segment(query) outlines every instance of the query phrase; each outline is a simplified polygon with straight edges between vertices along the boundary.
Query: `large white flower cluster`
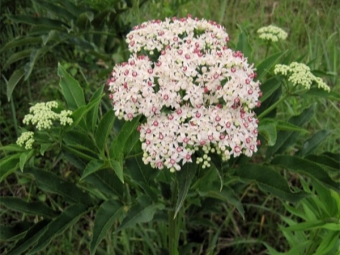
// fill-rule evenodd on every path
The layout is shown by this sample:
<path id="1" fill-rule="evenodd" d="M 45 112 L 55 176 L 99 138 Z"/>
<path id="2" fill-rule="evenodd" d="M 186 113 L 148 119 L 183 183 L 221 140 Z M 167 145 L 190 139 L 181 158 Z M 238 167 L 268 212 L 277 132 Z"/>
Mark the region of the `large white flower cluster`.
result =
<path id="1" fill-rule="evenodd" d="M 143 162 L 159 169 L 166 167 L 172 171 L 180 170 L 182 164 L 192 161 L 192 154 L 201 148 L 204 156 L 197 158 L 197 163 L 202 163 L 203 167 L 209 167 L 209 153 L 221 153 L 222 159 L 227 160 L 231 155 L 238 156 L 242 153 L 250 157 L 257 149 L 257 120 L 254 115 L 253 108 L 260 105 L 259 97 L 261 93 L 259 87 L 260 83 L 253 80 L 256 76 L 253 66 L 248 64 L 247 60 L 241 52 L 232 50 L 227 47 L 228 37 L 225 28 L 214 22 L 189 18 L 159 20 L 146 22 L 136 27 L 127 36 L 127 41 L 131 55 L 127 62 L 115 66 L 108 81 L 109 90 L 116 116 L 123 118 L 128 121 L 139 115 L 144 115 L 147 120 L 139 127 L 143 153 Z"/>

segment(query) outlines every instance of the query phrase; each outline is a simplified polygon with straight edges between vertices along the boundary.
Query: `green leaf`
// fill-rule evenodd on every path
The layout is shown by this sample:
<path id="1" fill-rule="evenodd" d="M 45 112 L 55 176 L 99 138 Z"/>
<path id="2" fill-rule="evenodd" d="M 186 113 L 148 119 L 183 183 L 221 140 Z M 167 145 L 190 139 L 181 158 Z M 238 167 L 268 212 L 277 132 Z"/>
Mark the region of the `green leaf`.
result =
<path id="1" fill-rule="evenodd" d="M 28 168 L 25 172 L 33 174 L 36 181 L 38 187 L 45 191 L 61 195 L 65 200 L 71 203 L 82 203 L 86 205 L 92 205 L 92 200 L 88 194 L 84 192 L 73 183 L 67 182 L 53 173 L 35 168 Z"/>
<path id="2" fill-rule="evenodd" d="M 40 202 L 27 202 L 20 198 L 12 197 L 3 197 L 0 199 L 0 203 L 4 204 L 6 207 L 12 210 L 27 214 L 33 215 L 37 215 L 42 216 L 46 218 L 52 218 L 58 215 L 58 213 L 56 212 L 45 204 L 46 203 Z"/>
<path id="3" fill-rule="evenodd" d="M 8 255 L 19 255 L 23 254 L 23 252 L 27 251 L 32 245 L 36 243 L 41 236 L 45 233 L 46 229 L 46 226 L 51 222 L 48 220 L 43 220 L 34 225 L 33 227 L 28 230 L 24 238 L 20 239 L 15 245 L 7 254 Z"/>
<path id="4" fill-rule="evenodd" d="M 252 49 L 252 48 L 249 42 L 248 36 L 246 32 L 242 27 L 238 25 L 238 27 L 241 32 L 239 36 L 239 39 L 237 44 L 236 49 L 237 50 L 241 51 L 244 55 L 246 57 L 249 59 L 251 57 Z"/>
<path id="5" fill-rule="evenodd" d="M 149 165 L 145 165 L 141 158 L 142 157 L 134 157 L 126 159 L 125 166 L 126 164 L 126 169 L 134 182 L 139 183 L 143 183 L 150 186 L 150 182 L 155 178 L 159 171 L 153 168 Z"/>
<path id="6" fill-rule="evenodd" d="M 19 239 L 21 236 L 25 234 L 32 225 L 32 223 L 27 222 L 23 221 L 11 226 L 0 225 L 0 241 L 4 241 L 15 240 Z"/>
<path id="7" fill-rule="evenodd" d="M 103 192 L 106 196 L 115 197 L 119 196 L 120 198 L 123 196 L 124 192 L 124 187 L 122 183 L 117 176 L 112 170 L 107 169 L 103 169 L 98 171 L 91 175 L 87 176 L 84 180 L 89 183 L 95 188 Z"/>
<path id="8" fill-rule="evenodd" d="M 44 17 L 35 17 L 27 15 L 7 15 L 7 17 L 11 20 L 15 22 L 33 25 L 36 26 L 40 26 L 62 31 L 66 29 L 64 28 L 69 26 L 65 23 L 59 20 L 56 20 Z"/>
<path id="9" fill-rule="evenodd" d="M 270 157 L 276 153 L 281 153 L 283 152 L 289 147 L 296 143 L 296 140 L 299 135 L 299 133 L 298 132 L 286 131 L 279 131 L 277 134 L 277 139 L 275 145 L 271 147 L 267 150 L 267 157 Z M 289 123 L 300 127 L 307 122 L 313 117 L 314 113 L 315 106 L 313 104 L 312 106 L 304 110 L 300 115 L 294 116 L 290 118 Z"/>
<path id="10" fill-rule="evenodd" d="M 328 130 L 321 130 L 316 133 L 304 143 L 302 148 L 296 154 L 296 155 L 305 156 L 314 152 L 317 147 L 327 138 L 330 133 L 330 131 Z"/>
<path id="11" fill-rule="evenodd" d="M 186 163 L 182 168 L 181 170 L 175 173 L 178 184 L 178 196 L 175 208 L 174 219 L 181 208 L 183 204 L 188 192 L 192 181 L 196 174 L 197 169 L 197 165 L 192 163 Z"/>
<path id="12" fill-rule="evenodd" d="M 268 121 L 265 119 L 263 120 L 261 120 L 258 130 L 259 134 L 263 136 L 266 140 L 269 146 L 273 146 L 275 144 L 277 137 L 276 125 L 272 121 Z"/>
<path id="13" fill-rule="evenodd" d="M 113 200 L 109 200 L 102 203 L 97 212 L 95 217 L 93 230 L 93 234 L 90 246 L 90 250 L 91 254 L 95 254 L 96 249 L 101 240 L 107 235 L 108 230 L 112 227 L 113 223 L 121 218 L 124 212 L 124 208 L 123 207 L 119 202 Z"/>
<path id="14" fill-rule="evenodd" d="M 66 9 L 58 5 L 43 1 L 38 0 L 34 0 L 34 2 L 38 4 L 46 10 L 55 14 L 59 17 L 63 17 L 68 20 L 72 20 L 76 19 L 76 16 L 75 16 L 70 12 Z"/>
<path id="15" fill-rule="evenodd" d="M 330 92 L 324 90 L 320 88 L 311 88 L 310 90 L 305 93 L 305 94 L 309 96 L 314 96 L 329 99 L 329 100 L 340 101 L 340 94 L 334 91 L 330 91 Z"/>
<path id="16" fill-rule="evenodd" d="M 15 47 L 26 46 L 32 44 L 37 44 L 42 42 L 42 39 L 39 37 L 34 37 L 26 36 L 28 37 L 19 38 L 12 40 L 7 43 L 0 49 L 0 53 L 4 51 Z"/>
<path id="17" fill-rule="evenodd" d="M 27 63 L 26 64 L 24 70 L 25 68 L 25 79 L 26 81 L 32 72 L 36 62 L 37 62 L 38 59 L 48 52 L 49 49 L 45 46 L 44 46 L 38 49 L 32 49 L 31 52 L 30 57 L 30 61 Z"/>
<path id="18" fill-rule="evenodd" d="M 260 63 L 256 68 L 257 75 L 258 79 L 261 79 L 263 75 L 265 75 L 277 62 L 287 51 L 283 51 L 285 52 L 279 52 L 272 55 L 267 58 Z"/>
<path id="19" fill-rule="evenodd" d="M 262 93 L 261 102 L 264 102 L 267 98 L 268 100 L 269 96 L 273 94 L 281 85 L 279 81 L 276 77 L 274 77 L 267 80 L 262 84 L 261 84 L 260 88 Z"/>
<path id="20" fill-rule="evenodd" d="M 222 190 L 220 191 L 216 189 L 211 189 L 210 185 L 205 187 L 205 188 L 198 191 L 199 195 L 203 197 L 209 197 L 221 200 L 234 206 L 238 211 L 244 220 L 245 218 L 244 213 L 244 209 L 239 197 L 237 197 L 234 191 L 228 186 L 224 186 Z M 218 188 L 218 185 L 213 186 Z"/>
<path id="21" fill-rule="evenodd" d="M 124 183 L 123 170 L 123 157 L 121 157 L 121 158 L 117 160 L 113 159 L 110 159 L 110 165 L 111 167 L 114 171 L 121 182 Z"/>
<path id="22" fill-rule="evenodd" d="M 134 226 L 138 223 L 150 222 L 153 218 L 154 214 L 156 213 L 157 209 L 163 209 L 165 205 L 159 204 L 152 204 L 152 202 L 148 196 L 144 195 L 140 195 L 137 199 L 138 203 L 129 210 L 126 216 L 117 230 L 117 232 L 123 229 Z"/>
<path id="23" fill-rule="evenodd" d="M 11 76 L 7 84 L 7 96 L 8 102 L 10 101 L 12 94 L 16 86 L 22 78 L 24 76 L 25 72 L 24 68 L 20 68 L 15 71 L 14 72 Z"/>
<path id="24" fill-rule="evenodd" d="M 101 101 L 100 99 L 101 99 L 103 95 L 104 85 L 103 85 L 95 91 L 90 100 L 90 103 L 95 102 L 95 103 L 91 110 L 89 110 L 87 114 L 86 119 L 87 126 L 89 131 L 94 131 L 96 125 L 98 120 L 98 111 L 99 105 Z"/>
<path id="25" fill-rule="evenodd" d="M 240 177 L 240 179 L 247 182 L 252 181 L 256 182 L 262 190 L 269 192 L 278 197 L 285 200 L 292 202 L 296 202 L 309 195 L 304 191 L 293 193 L 290 189 L 286 180 L 277 172 L 273 169 L 269 167 L 261 165 L 247 165 L 243 165 L 238 169 L 236 169 L 236 175 Z"/>
<path id="26" fill-rule="evenodd" d="M 313 162 L 299 157 L 293 156 L 276 156 L 271 162 L 271 164 L 278 165 L 289 169 L 290 170 L 296 171 L 312 178 L 317 181 L 324 186 L 327 187 L 331 188 L 337 191 L 340 191 L 340 185 L 331 179 L 328 174 L 324 170 L 324 169 L 317 164 Z"/>
<path id="27" fill-rule="evenodd" d="M 32 49 L 27 49 L 29 50 L 23 50 L 19 52 L 17 52 L 13 54 L 9 57 L 5 63 L 3 68 L 5 69 L 10 65 L 13 63 L 18 61 L 29 56 L 30 56 Z"/>
<path id="28" fill-rule="evenodd" d="M 56 238 L 56 236 L 62 233 L 68 228 L 76 223 L 82 215 L 86 213 L 88 210 L 86 206 L 82 204 L 74 204 L 65 209 L 59 216 L 46 226 L 46 230 L 43 235 L 39 238 L 38 242 L 28 254 L 27 252 L 28 255 L 33 254 L 34 254 L 39 251 L 46 247 L 50 242 L 52 239 Z"/>
<path id="29" fill-rule="evenodd" d="M 27 162 L 34 154 L 34 150 L 28 150 L 30 151 L 23 152 L 20 156 L 19 167 L 22 172 L 23 172 L 24 168 L 24 167 Z"/>
<path id="30" fill-rule="evenodd" d="M 140 116 L 137 117 L 136 117 L 131 121 L 126 121 L 124 124 L 117 137 L 113 142 L 110 148 L 110 158 L 115 157 L 115 155 L 119 155 L 119 154 L 123 153 L 124 149 L 126 145 L 125 145 L 128 139 L 131 135 L 137 128 L 139 124 Z"/>
<path id="31" fill-rule="evenodd" d="M 87 177 L 87 176 L 92 174 L 96 172 L 101 169 L 104 165 L 104 161 L 103 160 L 99 160 L 93 159 L 95 160 L 91 160 L 86 166 L 80 179 L 81 180 L 82 180 Z"/>
<path id="32" fill-rule="evenodd" d="M 278 120 L 274 120 L 276 124 L 276 129 L 279 130 L 290 131 L 294 131 L 304 133 L 309 133 L 309 131 L 305 129 L 298 126 L 292 124 L 288 122 Z"/>
<path id="33" fill-rule="evenodd" d="M 325 169 L 326 168 L 327 170 L 339 172 L 340 163 L 333 159 L 333 158 L 326 155 L 308 155 L 304 158 L 318 164 Z"/>
<path id="34" fill-rule="evenodd" d="M 339 240 L 339 231 L 329 231 L 323 238 L 314 255 L 323 255 L 335 248 L 335 250 L 339 250 L 340 249 L 336 248 L 336 244 Z"/>
<path id="35" fill-rule="evenodd" d="M 9 152 L 22 152 L 26 151 L 26 149 L 16 144 L 11 144 L 4 146 L 0 146 L 0 151 Z"/>
<path id="36" fill-rule="evenodd" d="M 91 27 L 91 23 L 94 17 L 94 14 L 92 12 L 86 11 L 88 12 L 81 13 L 78 17 L 76 23 L 77 27 L 78 27 L 83 30 L 88 29 Z"/>
<path id="37" fill-rule="evenodd" d="M 95 109 L 100 102 L 101 101 L 101 97 L 99 97 L 91 101 L 86 105 L 84 105 L 74 111 L 73 110 L 72 116 L 73 122 L 71 126 L 69 126 L 69 130 L 71 130 L 80 123 L 82 124 L 83 117 L 88 113 Z M 84 127 L 83 128 L 87 130 L 92 127 L 87 127 L 87 125 Z"/>
<path id="38" fill-rule="evenodd" d="M 113 124 L 115 119 L 115 115 L 113 110 L 109 110 L 102 118 L 100 122 L 96 131 L 95 136 L 96 143 L 101 152 L 104 152 L 105 148 L 108 143 L 107 139 L 109 135 L 112 130 Z"/>
<path id="39" fill-rule="evenodd" d="M 71 110 L 75 110 L 85 105 L 85 101 L 83 89 L 80 87 L 78 81 L 77 81 L 69 74 L 66 71 L 60 63 L 58 65 L 58 75 L 60 78 L 60 82 L 59 84 L 61 88 L 62 93 L 67 103 L 69 109 Z"/>
<path id="40" fill-rule="evenodd" d="M 0 159 L 0 182 L 2 182 L 8 175 L 12 173 L 18 169 L 19 159 L 21 155 L 21 153 L 17 153 L 17 154 L 12 155 L 4 157 L 5 158 Z"/>

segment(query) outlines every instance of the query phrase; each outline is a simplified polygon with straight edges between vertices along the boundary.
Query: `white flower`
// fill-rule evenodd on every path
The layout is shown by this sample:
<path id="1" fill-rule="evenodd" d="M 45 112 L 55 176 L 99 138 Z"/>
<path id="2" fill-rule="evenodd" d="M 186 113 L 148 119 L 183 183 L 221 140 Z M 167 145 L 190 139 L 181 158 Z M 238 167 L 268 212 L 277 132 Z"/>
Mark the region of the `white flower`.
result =
<path id="1" fill-rule="evenodd" d="M 287 38 L 288 34 L 282 29 L 273 25 L 268 25 L 270 26 L 263 27 L 259 29 L 258 30 L 259 37 L 264 40 L 269 41 L 276 42 L 280 40 L 284 40 Z"/>
<path id="2" fill-rule="evenodd" d="M 293 62 L 288 66 L 279 64 L 275 66 L 274 71 L 275 74 L 281 74 L 284 76 L 288 77 L 288 81 L 289 81 L 295 86 L 300 85 L 306 89 L 309 90 L 314 81 L 317 84 L 318 88 L 321 88 L 328 92 L 330 91 L 330 87 L 320 78 L 319 77 L 315 77 L 311 72 L 309 67 L 302 63 Z"/>
<path id="3" fill-rule="evenodd" d="M 25 115 L 24 120 L 23 118 L 23 123 L 27 125 L 31 123 L 39 130 L 45 129 L 49 129 L 53 126 L 53 121 L 59 120 L 61 124 L 61 125 L 72 124 L 73 120 L 69 117 L 72 113 L 72 111 L 61 111 L 61 113 L 57 113 L 52 110 L 52 108 L 57 108 L 59 104 L 55 101 L 49 101 L 51 102 L 42 103 L 38 103 L 33 106 L 29 109 L 30 114 Z"/>
<path id="4" fill-rule="evenodd" d="M 234 52 L 226 46 L 229 39 L 224 27 L 212 21 L 193 19 L 189 16 L 188 18 L 159 20 L 146 22 L 137 27 L 127 35 L 127 41 L 131 55 L 128 62 L 115 66 L 109 79 L 108 84 L 115 114 L 119 118 L 123 118 L 128 121 L 140 114 L 146 116 L 146 121 L 139 126 L 143 152 L 143 162 L 159 169 L 167 168 L 171 171 L 180 170 L 182 165 L 188 162 L 192 162 L 193 155 L 198 149 L 204 154 L 196 160 L 203 168 L 210 167 L 210 153 L 221 153 L 222 159 L 227 160 L 232 155 L 238 156 L 243 153 L 250 157 L 257 149 L 257 123 L 252 108 L 259 103 L 260 90 L 258 81 L 254 81 L 256 75 L 253 65 L 249 65 L 245 56 L 240 52 Z"/>
<path id="5" fill-rule="evenodd" d="M 33 135 L 34 137 L 34 133 L 30 131 L 26 132 L 23 132 L 19 138 L 17 139 L 16 143 L 20 146 L 22 147 L 23 145 L 28 151 L 28 149 L 32 149 L 32 146 L 34 142 Z"/>

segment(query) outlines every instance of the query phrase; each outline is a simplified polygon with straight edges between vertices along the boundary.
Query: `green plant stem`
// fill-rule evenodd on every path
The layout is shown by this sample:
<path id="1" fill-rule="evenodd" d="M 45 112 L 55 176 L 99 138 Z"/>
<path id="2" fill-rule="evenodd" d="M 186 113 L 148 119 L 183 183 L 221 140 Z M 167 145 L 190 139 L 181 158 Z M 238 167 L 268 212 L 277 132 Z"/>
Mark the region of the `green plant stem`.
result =
<path id="1" fill-rule="evenodd" d="M 259 119 L 263 118 L 265 116 L 278 106 L 279 104 L 289 97 L 289 94 L 285 94 L 287 95 L 282 96 L 278 101 L 273 104 L 259 115 L 258 118 Z"/>
<path id="2" fill-rule="evenodd" d="M 266 46 L 265 59 L 267 58 L 269 50 L 271 45 L 270 41 L 269 40 Z"/>
<path id="3" fill-rule="evenodd" d="M 17 120 L 16 115 L 15 105 L 14 104 L 13 97 L 12 95 L 10 100 L 11 106 L 12 117 L 14 125 L 14 126 L 16 133 L 17 137 L 19 136 L 19 132 Z"/>
<path id="4" fill-rule="evenodd" d="M 172 185 L 172 193 L 171 202 L 170 206 L 172 207 L 169 212 L 168 215 L 168 225 L 169 229 L 168 233 L 169 243 L 169 255 L 177 255 L 178 253 L 179 230 L 179 225 L 178 227 L 179 219 L 182 215 L 181 213 L 178 214 L 176 218 L 175 217 L 175 203 L 177 196 L 177 181 L 174 177 Z"/>

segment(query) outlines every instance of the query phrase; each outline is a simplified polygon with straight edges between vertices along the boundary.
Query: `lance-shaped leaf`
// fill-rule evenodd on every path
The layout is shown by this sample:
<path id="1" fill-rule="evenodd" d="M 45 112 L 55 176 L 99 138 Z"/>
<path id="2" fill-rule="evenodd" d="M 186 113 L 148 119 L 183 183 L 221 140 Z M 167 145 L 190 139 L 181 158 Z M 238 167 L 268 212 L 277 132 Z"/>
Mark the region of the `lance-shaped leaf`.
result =
<path id="1" fill-rule="evenodd" d="M 238 211 L 242 217 L 244 220 L 245 218 L 244 213 L 244 209 L 241 202 L 239 197 L 237 197 L 233 189 L 232 189 L 228 186 L 224 186 L 222 190 L 219 190 L 215 188 L 219 186 L 217 184 L 215 181 L 215 185 L 212 189 L 209 185 L 205 188 L 198 191 L 199 195 L 205 197 L 209 197 L 221 200 L 222 201 L 226 202 L 234 206 Z"/>
<path id="2" fill-rule="evenodd" d="M 66 29 L 64 28 L 69 26 L 65 23 L 61 21 L 48 18 L 44 17 L 39 17 L 37 18 L 32 16 L 26 15 L 8 15 L 7 17 L 13 21 L 15 22 L 22 23 L 39 26 L 57 30 L 64 30 Z"/>
<path id="3" fill-rule="evenodd" d="M 100 170 L 104 165 L 104 161 L 102 160 L 101 160 L 93 159 L 95 160 L 91 160 L 86 166 L 84 170 L 80 180 L 81 180 L 94 173 Z"/>
<path id="4" fill-rule="evenodd" d="M 111 168 L 113 169 L 117 176 L 120 180 L 123 184 L 124 183 L 123 168 L 123 156 L 121 155 L 122 156 L 118 158 L 120 159 L 115 160 L 117 159 L 110 159 L 109 163 L 110 163 Z"/>
<path id="5" fill-rule="evenodd" d="M 294 156 L 277 156 L 272 160 L 271 164 L 278 165 L 282 166 L 291 170 L 301 173 L 310 177 L 314 179 L 324 186 L 327 187 L 331 188 L 337 191 L 340 191 L 340 184 L 333 181 L 324 169 L 319 165 L 309 160 Z"/>
<path id="6" fill-rule="evenodd" d="M 54 13 L 59 17 L 63 17 L 67 19 L 68 20 L 75 20 L 76 18 L 76 16 L 74 15 L 65 8 L 59 5 L 53 4 L 49 2 L 37 0 L 34 0 L 34 2 L 50 12 Z"/>
<path id="7" fill-rule="evenodd" d="M 103 94 L 104 85 L 103 85 L 95 91 L 90 100 L 90 104 L 92 102 L 96 102 L 89 112 L 87 113 L 86 118 L 87 127 L 90 132 L 94 131 L 96 125 L 98 120 L 98 111 L 99 105 L 101 101 L 99 100 L 102 98 Z"/>
<path id="8" fill-rule="evenodd" d="M 325 169 L 329 170 L 330 171 L 334 171 L 338 172 L 340 167 L 340 163 L 333 158 L 327 155 L 315 155 L 313 154 L 308 156 L 304 158 L 320 165 Z"/>
<path id="9" fill-rule="evenodd" d="M 259 134 L 263 136 L 266 140 L 269 146 L 273 146 L 275 144 L 277 137 L 276 125 L 275 123 L 271 121 L 267 121 L 267 119 L 265 119 L 261 121 L 258 128 Z"/>
<path id="10" fill-rule="evenodd" d="M 340 94 L 336 92 L 332 91 L 329 92 L 324 90 L 325 89 L 317 88 L 312 88 L 304 94 L 307 94 L 305 95 L 320 97 L 336 101 L 340 101 Z"/>
<path id="11" fill-rule="evenodd" d="M 131 135 L 134 131 L 135 132 L 139 124 L 140 115 L 139 117 L 135 117 L 132 121 L 126 121 L 120 131 L 117 137 L 113 142 L 110 148 L 110 155 L 111 157 L 115 157 L 115 155 L 118 155 L 124 152 L 125 145 L 128 139 Z"/>
<path id="12" fill-rule="evenodd" d="M 277 135 L 277 140 L 274 146 L 270 147 L 267 151 L 267 157 L 269 157 L 275 154 L 276 153 L 280 153 L 286 150 L 287 148 L 296 143 L 296 140 L 299 135 L 301 135 L 297 132 L 287 131 L 279 131 Z M 304 110 L 300 115 L 294 116 L 290 118 L 289 123 L 300 127 L 307 122 L 313 117 L 315 108 L 313 104 L 312 106 Z"/>
<path id="13" fill-rule="evenodd" d="M 24 68 L 20 68 L 15 71 L 14 72 L 11 76 L 7 84 L 7 97 L 8 101 L 10 101 L 12 94 L 15 88 L 24 75 L 25 73 L 25 72 Z"/>
<path id="14" fill-rule="evenodd" d="M 274 54 L 270 56 L 264 60 L 256 67 L 256 71 L 258 76 L 258 79 L 262 78 L 263 75 L 265 75 L 265 73 L 269 71 L 286 52 L 286 51 L 284 52 L 279 52 Z"/>
<path id="15" fill-rule="evenodd" d="M 17 153 L 17 154 L 12 155 L 4 157 L 5 158 L 0 159 L 0 182 L 1 182 L 10 174 L 17 170 L 19 164 L 21 153 Z"/>
<path id="16" fill-rule="evenodd" d="M 93 230 L 93 234 L 90 246 L 90 250 L 91 254 L 95 254 L 96 249 L 101 240 L 105 237 L 109 229 L 111 228 L 115 221 L 119 220 L 123 215 L 124 213 L 124 209 L 122 205 L 118 202 L 114 200 L 109 200 L 102 203 L 97 212 L 95 217 Z"/>
<path id="17" fill-rule="evenodd" d="M 59 84 L 61 88 L 61 91 L 67 103 L 69 109 L 71 110 L 75 110 L 79 108 L 84 105 L 85 105 L 85 101 L 83 89 L 80 86 L 77 80 L 76 80 L 69 74 L 66 71 L 60 63 L 58 65 L 58 75 L 60 78 L 60 82 Z"/>
<path id="18" fill-rule="evenodd" d="M 75 204 L 70 206 L 66 209 L 56 218 L 46 226 L 46 230 L 43 235 L 39 238 L 37 243 L 33 248 L 33 249 L 29 251 L 28 255 L 33 254 L 34 254 L 39 251 L 46 247 L 50 242 L 52 239 L 56 238 L 56 236 L 62 233 L 68 228 L 75 224 L 83 214 L 85 214 L 88 210 L 86 206 L 82 204 Z"/>
<path id="19" fill-rule="evenodd" d="M 269 192 L 278 197 L 284 200 L 287 200 L 291 202 L 296 202 L 308 195 L 308 193 L 302 191 L 300 192 L 293 193 L 290 189 L 287 182 L 278 172 L 271 168 L 267 166 L 259 165 L 254 165 L 250 164 L 248 165 L 243 165 L 236 171 L 236 175 L 240 177 L 240 179 L 249 182 L 253 182 L 257 183 L 260 188 L 265 191 Z"/>
<path id="20" fill-rule="evenodd" d="M 51 222 L 48 220 L 44 220 L 39 222 L 29 229 L 24 237 L 18 241 L 15 245 L 7 254 L 8 255 L 21 255 L 36 243 L 40 237 L 44 234 L 47 229 L 46 226 Z"/>
<path id="21" fill-rule="evenodd" d="M 182 168 L 180 171 L 176 172 L 176 177 L 178 184 L 178 196 L 175 208 L 174 218 L 175 218 L 179 211 L 183 205 L 183 204 L 188 192 L 193 179 L 195 176 L 197 169 L 197 165 L 192 163 L 186 163 Z"/>
<path id="22" fill-rule="evenodd" d="M 159 204 L 153 204 L 151 199 L 148 196 L 144 195 L 140 195 L 137 199 L 137 204 L 131 208 L 128 212 L 126 216 L 117 230 L 117 232 L 123 229 L 134 226 L 138 223 L 150 222 L 153 218 L 154 215 L 158 209 L 163 209 L 165 205 Z"/>
<path id="23" fill-rule="evenodd" d="M 113 110 L 109 110 L 102 118 L 100 122 L 96 131 L 95 136 L 96 143 L 99 149 L 103 152 L 107 143 L 107 139 L 110 133 L 111 131 L 112 133 L 112 127 L 115 119 L 115 115 Z"/>
<path id="24" fill-rule="evenodd" d="M 26 57 L 29 57 L 31 53 L 32 49 L 25 49 L 27 50 L 23 50 L 19 52 L 17 52 L 11 55 L 7 60 L 4 65 L 4 69 L 8 69 L 6 68 L 13 63 L 18 61 Z"/>
<path id="25" fill-rule="evenodd" d="M 317 147 L 323 142 L 330 133 L 330 131 L 328 130 L 321 130 L 316 133 L 310 138 L 306 141 L 304 143 L 302 148 L 296 154 L 296 155 L 305 156 L 314 152 Z"/>
<path id="26" fill-rule="evenodd" d="M 110 169 L 105 169 L 97 171 L 95 173 L 88 176 L 84 178 L 84 180 L 91 184 L 93 187 L 99 190 L 105 194 L 106 196 L 113 197 L 117 197 L 117 196 L 121 198 L 124 192 L 124 187 L 122 183 L 114 172 Z"/>
<path id="27" fill-rule="evenodd" d="M 32 44 L 37 44 L 42 42 L 42 38 L 38 37 L 30 37 L 28 36 L 26 37 L 15 39 L 7 43 L 0 49 L 0 53 L 6 50 L 16 47 L 24 46 Z"/>
<path id="28" fill-rule="evenodd" d="M 0 225 L 0 241 L 3 241 L 16 240 L 22 237 L 28 230 L 28 229 L 32 227 L 32 223 L 24 221 L 11 226 Z"/>
<path id="29" fill-rule="evenodd" d="M 263 102 L 271 96 L 281 85 L 279 80 L 275 77 L 274 77 L 267 80 L 263 83 L 262 83 L 260 88 L 262 93 L 261 102 Z"/>
<path id="30" fill-rule="evenodd" d="M 55 193 L 60 195 L 67 201 L 71 203 L 82 203 L 86 205 L 92 204 L 92 200 L 90 196 L 86 193 L 85 193 L 73 183 L 67 182 L 53 173 L 35 168 L 28 168 L 25 172 L 33 174 L 36 181 L 38 187 L 47 192 Z"/>
<path id="31" fill-rule="evenodd" d="M 58 215 L 58 213 L 44 203 L 42 202 L 27 202 L 20 198 L 12 197 L 3 197 L 0 199 L 0 203 L 4 204 L 6 207 L 12 210 L 32 215 L 37 215 L 42 216 L 46 218 L 52 218 Z"/>

